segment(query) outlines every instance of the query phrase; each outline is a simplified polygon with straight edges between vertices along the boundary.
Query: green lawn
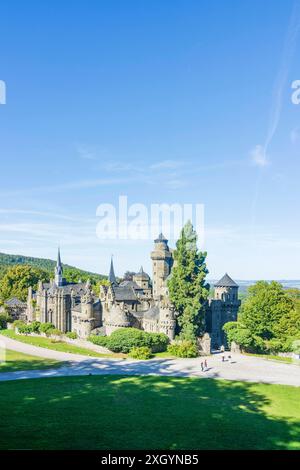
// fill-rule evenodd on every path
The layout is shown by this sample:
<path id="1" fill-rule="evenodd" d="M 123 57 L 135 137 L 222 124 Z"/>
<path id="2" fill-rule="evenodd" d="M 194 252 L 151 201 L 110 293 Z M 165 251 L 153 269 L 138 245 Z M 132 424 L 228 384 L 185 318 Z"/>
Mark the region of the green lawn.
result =
<path id="1" fill-rule="evenodd" d="M 300 361 L 292 358 L 290 357 L 281 356 L 271 355 L 261 354 L 257 354 L 243 353 L 248 356 L 253 356 L 261 358 L 268 360 L 275 360 L 275 361 L 293 364 L 297 364 L 300 365 Z"/>
<path id="2" fill-rule="evenodd" d="M 4 363 L 0 363 L 0 373 L 7 372 L 21 371 L 25 370 L 42 369 L 56 368 L 66 364 L 67 363 L 54 360 L 41 358 L 42 357 L 33 356 L 10 350 L 6 350 L 6 359 Z"/>
<path id="3" fill-rule="evenodd" d="M 36 336 L 29 336 L 16 334 L 13 330 L 7 330 L 1 330 L 0 334 L 24 343 L 57 351 L 77 354 L 89 356 L 94 357 L 122 357 L 125 355 L 115 353 L 107 354 L 99 353 L 86 348 L 81 347 L 61 341 L 55 341 L 49 338 Z"/>
<path id="4" fill-rule="evenodd" d="M 205 379 L 145 376 L 141 377 L 106 376 L 35 379 L 0 383 L 0 449 L 185 449 L 300 449 L 300 388 L 288 386 L 244 383 Z"/>

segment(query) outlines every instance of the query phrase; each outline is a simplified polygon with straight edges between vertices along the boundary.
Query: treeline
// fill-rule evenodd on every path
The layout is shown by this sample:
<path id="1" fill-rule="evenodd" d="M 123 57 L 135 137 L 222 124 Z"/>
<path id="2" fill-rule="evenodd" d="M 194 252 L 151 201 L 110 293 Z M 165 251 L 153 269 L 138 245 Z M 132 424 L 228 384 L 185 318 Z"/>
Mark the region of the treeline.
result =
<path id="1" fill-rule="evenodd" d="M 34 267 L 39 268 L 43 271 L 49 274 L 49 279 L 52 279 L 54 276 L 54 270 L 56 263 L 56 261 L 48 259 L 32 257 L 29 257 L 21 255 L 16 255 L 0 253 L 0 280 L 1 280 L 9 268 L 16 265 L 26 265 Z M 85 281 L 89 279 L 95 283 L 103 279 L 107 279 L 107 276 L 101 275 L 87 271 L 65 264 L 63 264 L 64 272 L 64 276 L 68 282 L 77 282 L 80 280 Z"/>
<path id="2" fill-rule="evenodd" d="M 9 255 L 0 253 L 0 304 L 12 297 L 16 297 L 21 300 L 26 300 L 29 286 L 36 290 L 39 281 L 48 282 L 54 278 L 54 270 L 56 262 L 52 260 L 46 259 L 14 255 Z M 94 287 L 94 291 L 98 293 L 100 288 L 100 284 L 106 282 L 107 276 L 97 274 L 79 269 L 75 267 L 67 265 L 63 265 L 64 271 L 64 276 L 68 282 L 76 283 L 79 282 L 85 282 L 89 279 Z"/>

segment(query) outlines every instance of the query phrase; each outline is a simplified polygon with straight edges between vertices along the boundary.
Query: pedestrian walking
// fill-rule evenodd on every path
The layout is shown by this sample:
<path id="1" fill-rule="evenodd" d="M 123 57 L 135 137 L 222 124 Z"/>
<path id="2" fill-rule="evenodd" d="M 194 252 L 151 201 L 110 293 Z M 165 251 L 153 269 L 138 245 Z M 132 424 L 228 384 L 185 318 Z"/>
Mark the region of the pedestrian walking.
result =
<path id="1" fill-rule="evenodd" d="M 220 349 L 221 353 L 224 353 L 225 352 L 225 348 L 223 344 Z"/>
<path id="2" fill-rule="evenodd" d="M 204 365 L 205 369 L 207 369 L 208 368 L 207 361 L 205 358 Z"/>
<path id="3" fill-rule="evenodd" d="M 225 362 L 225 355 L 223 353 L 222 358 L 222 362 Z"/>
<path id="4" fill-rule="evenodd" d="M 202 361 L 201 363 L 201 370 L 203 373 L 204 370 L 204 366 Z"/>

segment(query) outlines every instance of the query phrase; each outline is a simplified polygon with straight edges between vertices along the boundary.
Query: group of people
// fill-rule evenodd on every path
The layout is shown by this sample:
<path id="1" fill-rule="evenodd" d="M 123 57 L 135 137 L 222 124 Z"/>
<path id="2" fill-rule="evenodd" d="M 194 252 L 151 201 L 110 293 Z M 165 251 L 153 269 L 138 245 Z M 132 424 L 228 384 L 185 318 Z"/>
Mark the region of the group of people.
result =
<path id="1" fill-rule="evenodd" d="M 222 362 L 229 361 L 231 363 L 232 363 L 232 359 L 231 355 L 228 355 L 226 359 L 225 352 L 225 347 L 223 346 L 222 345 L 220 349 Z M 202 372 L 206 372 L 208 369 L 207 359 L 206 359 L 200 363 Z"/>
<path id="2" fill-rule="evenodd" d="M 225 349 L 223 345 L 222 345 L 220 349 L 222 356 L 222 362 L 225 362 Z M 227 357 L 227 361 L 228 359 L 231 363 L 231 355 L 228 355 Z"/>

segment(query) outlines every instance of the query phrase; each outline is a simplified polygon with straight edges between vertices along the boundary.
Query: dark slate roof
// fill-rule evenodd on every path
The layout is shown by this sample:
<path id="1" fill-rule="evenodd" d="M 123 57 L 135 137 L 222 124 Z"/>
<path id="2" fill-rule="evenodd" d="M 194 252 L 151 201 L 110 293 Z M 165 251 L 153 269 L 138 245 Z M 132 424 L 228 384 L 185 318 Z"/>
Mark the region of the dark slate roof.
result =
<path id="1" fill-rule="evenodd" d="M 63 292 L 67 294 L 71 294 L 71 291 L 74 291 L 75 295 L 81 295 L 85 292 L 86 283 L 84 282 L 81 283 L 68 283 L 62 286 L 57 287 L 55 283 L 49 284 L 51 283 L 43 283 L 43 288 L 45 291 L 46 289 L 49 294 L 56 292 L 58 290 L 63 290 Z"/>
<path id="2" fill-rule="evenodd" d="M 155 306 L 151 307 L 148 311 L 144 312 L 144 318 L 149 319 L 159 319 L 159 308 L 156 304 Z"/>
<path id="3" fill-rule="evenodd" d="M 119 287 L 131 287 L 135 290 L 142 290 L 142 289 L 135 281 L 125 280 L 126 281 L 122 281 L 119 285 Z"/>
<path id="4" fill-rule="evenodd" d="M 6 302 L 5 300 L 5 305 L 7 305 L 9 307 L 19 307 L 24 308 L 28 305 L 26 303 L 19 300 L 19 299 L 15 297 L 10 299 L 9 298 Z"/>
<path id="5" fill-rule="evenodd" d="M 145 272 L 144 271 L 142 265 L 138 273 L 137 273 L 133 276 L 136 277 L 143 279 L 148 280 L 150 279 L 150 276 Z"/>
<path id="6" fill-rule="evenodd" d="M 169 242 L 168 241 L 162 233 L 160 233 L 157 239 L 153 240 L 156 242 L 163 242 L 161 241 L 165 242 Z"/>
<path id="7" fill-rule="evenodd" d="M 113 285 L 112 287 L 115 297 L 116 301 L 137 301 L 137 299 L 136 295 L 132 286 L 123 286 Z"/>
<path id="8" fill-rule="evenodd" d="M 235 281 L 233 281 L 227 273 L 215 284 L 213 285 L 216 287 L 238 287 L 238 284 L 235 283 Z"/>

